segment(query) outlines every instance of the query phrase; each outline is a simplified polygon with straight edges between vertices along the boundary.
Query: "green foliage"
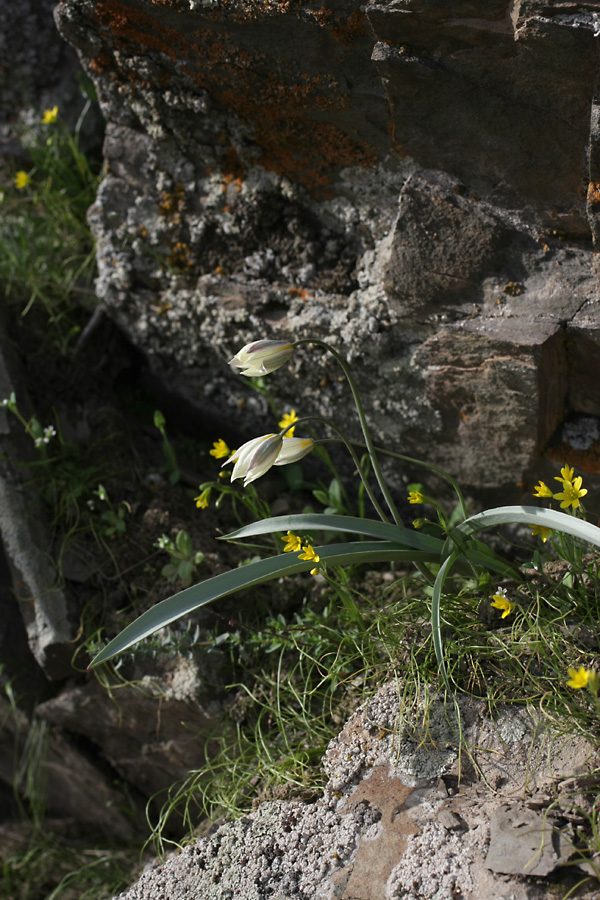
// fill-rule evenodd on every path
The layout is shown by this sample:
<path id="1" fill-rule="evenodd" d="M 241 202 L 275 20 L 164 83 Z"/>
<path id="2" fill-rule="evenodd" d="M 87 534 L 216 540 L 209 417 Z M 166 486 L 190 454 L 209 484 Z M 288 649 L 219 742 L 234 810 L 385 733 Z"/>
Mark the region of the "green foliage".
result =
<path id="1" fill-rule="evenodd" d="M 112 539 L 122 536 L 126 533 L 127 527 L 127 515 L 131 515 L 131 506 L 125 501 L 120 501 L 116 506 L 112 503 L 104 486 L 100 483 L 97 488 L 93 493 L 100 501 L 103 507 L 100 512 L 98 530 L 100 534 Z"/>
<path id="2" fill-rule="evenodd" d="M 197 566 L 201 564 L 205 555 L 200 551 L 194 551 L 190 535 L 184 530 L 178 530 L 174 543 L 167 535 L 162 535 L 154 546 L 167 552 L 171 558 L 171 562 L 167 563 L 161 570 L 162 575 L 171 581 L 180 583 L 183 587 L 187 587 L 191 584 L 193 575 Z"/>
<path id="3" fill-rule="evenodd" d="M 3 837 L 4 846 L 0 848 L 0 900 L 79 900 L 104 900 L 126 889 L 138 873 L 139 850 L 76 846 L 42 831 L 35 831 L 28 838 L 24 836 L 22 841 L 12 844 Z"/>
<path id="4" fill-rule="evenodd" d="M 155 410 L 153 418 L 154 425 L 159 431 L 162 438 L 162 449 L 165 461 L 169 482 L 172 484 L 177 484 L 181 477 L 176 455 L 173 447 L 167 436 L 165 428 L 165 418 L 161 411 Z"/>
<path id="5" fill-rule="evenodd" d="M 93 295 L 92 285 L 95 272 L 95 252 L 86 219 L 87 210 L 95 198 L 99 177 L 79 147 L 79 130 L 91 103 L 88 99 L 72 135 L 58 113 L 56 120 L 40 124 L 35 133 L 23 134 L 22 140 L 28 151 L 32 164 L 30 170 L 17 173 L 12 186 L 1 196 L 3 225 L 0 231 L 0 279 L 4 285 L 8 301 L 19 305 L 24 317 L 36 303 L 45 311 L 53 343 L 62 354 L 67 353 L 80 330 L 75 300 L 84 300 Z"/>

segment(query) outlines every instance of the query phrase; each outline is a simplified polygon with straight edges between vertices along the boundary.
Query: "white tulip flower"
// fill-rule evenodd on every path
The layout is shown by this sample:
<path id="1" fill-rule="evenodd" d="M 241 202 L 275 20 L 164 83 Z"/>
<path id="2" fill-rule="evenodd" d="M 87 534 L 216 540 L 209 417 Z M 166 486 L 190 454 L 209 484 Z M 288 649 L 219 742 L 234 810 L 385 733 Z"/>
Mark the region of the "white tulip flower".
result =
<path id="1" fill-rule="evenodd" d="M 282 437 L 278 434 L 268 434 L 250 440 L 237 449 L 222 465 L 226 465 L 231 462 L 235 463 L 231 477 L 232 481 L 244 477 L 244 486 L 261 477 L 274 465 L 280 466 L 293 463 L 301 459 L 313 449 L 314 443 L 311 439 Z"/>
<path id="2" fill-rule="evenodd" d="M 289 341 L 259 340 L 244 346 L 232 359 L 229 364 L 235 369 L 239 369 L 242 374 L 248 377 L 254 377 L 269 374 L 282 366 L 290 359 L 294 352 L 294 346 Z"/>
<path id="3" fill-rule="evenodd" d="M 223 465 L 235 462 L 231 477 L 232 481 L 244 477 L 244 486 L 264 475 L 274 464 L 281 449 L 283 440 L 280 435 L 269 434 L 252 439 L 245 443 L 230 456 Z"/>

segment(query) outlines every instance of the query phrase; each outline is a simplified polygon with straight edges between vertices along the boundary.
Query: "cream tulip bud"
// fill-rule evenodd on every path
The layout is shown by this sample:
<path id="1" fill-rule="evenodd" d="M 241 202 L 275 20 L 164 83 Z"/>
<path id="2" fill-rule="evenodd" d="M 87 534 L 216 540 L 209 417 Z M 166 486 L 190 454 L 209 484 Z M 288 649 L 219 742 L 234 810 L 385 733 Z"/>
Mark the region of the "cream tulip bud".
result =
<path id="1" fill-rule="evenodd" d="M 269 374 L 282 366 L 293 356 L 294 348 L 289 341 L 259 340 L 244 346 L 231 360 L 229 364 L 235 369 L 239 369 L 242 374 L 248 377 L 254 377 Z"/>

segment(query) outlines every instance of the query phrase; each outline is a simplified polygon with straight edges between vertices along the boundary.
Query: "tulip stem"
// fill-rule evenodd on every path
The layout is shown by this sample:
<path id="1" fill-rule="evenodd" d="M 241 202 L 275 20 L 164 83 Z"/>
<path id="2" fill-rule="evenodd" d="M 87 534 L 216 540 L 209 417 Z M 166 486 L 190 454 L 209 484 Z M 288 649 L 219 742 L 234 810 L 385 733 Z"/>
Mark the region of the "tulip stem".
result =
<path id="1" fill-rule="evenodd" d="M 464 519 L 468 518 L 468 512 L 464 496 L 460 487 L 454 478 L 447 472 L 434 464 L 398 453 L 381 447 L 376 447 L 377 451 L 382 454 L 428 469 L 447 481 L 456 492 L 462 515 Z M 353 442 L 355 446 L 362 448 L 366 448 L 366 444 Z"/>
<path id="2" fill-rule="evenodd" d="M 283 437 L 288 428 L 296 426 L 309 421 L 316 421 L 325 425 L 335 432 L 350 454 L 367 493 L 377 513 L 384 522 L 389 522 L 389 519 L 382 508 L 374 494 L 363 471 L 359 458 L 351 443 L 339 429 L 328 420 L 317 416 L 307 416 L 297 420 L 281 432 L 279 436 Z"/>
<path id="3" fill-rule="evenodd" d="M 295 347 L 307 344 L 312 344 L 322 347 L 332 354 L 342 369 L 352 392 L 359 419 L 364 437 L 366 446 L 379 486 L 396 524 L 402 526 L 403 522 L 392 497 L 382 472 L 377 456 L 358 390 L 349 366 L 346 360 L 330 345 L 323 341 L 316 339 L 302 339 L 293 343 Z M 369 495 L 373 501 L 373 496 Z"/>

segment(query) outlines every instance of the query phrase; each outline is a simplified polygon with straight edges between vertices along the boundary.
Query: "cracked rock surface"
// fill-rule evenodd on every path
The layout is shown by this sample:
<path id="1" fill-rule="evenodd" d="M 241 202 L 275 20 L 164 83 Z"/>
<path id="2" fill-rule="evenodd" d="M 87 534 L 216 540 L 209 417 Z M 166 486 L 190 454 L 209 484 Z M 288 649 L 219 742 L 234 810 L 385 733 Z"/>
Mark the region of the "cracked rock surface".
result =
<path id="1" fill-rule="evenodd" d="M 482 501 L 514 501 L 560 460 L 592 473 L 600 471 L 600 440 L 581 448 L 570 441 L 582 418 L 600 419 L 600 314 L 594 245 L 600 226 L 600 147 L 596 98 L 600 3 L 487 0 L 451 4 L 439 0 L 291 2 L 268 0 L 61 0 L 55 13 L 60 32 L 77 50 L 96 87 L 107 124 L 106 175 L 89 219 L 98 243 L 98 291 L 102 307 L 144 352 L 154 373 L 199 409 L 250 434 L 265 432 L 266 408 L 246 384 L 231 379 L 225 361 L 253 337 L 317 337 L 335 342 L 351 358 L 376 434 L 406 451 L 443 465 Z M 278 402 L 353 423 L 351 401 L 331 361 L 303 351 L 268 384 Z"/>
<path id="2" fill-rule="evenodd" d="M 455 709 L 434 698 L 429 707 L 428 728 L 424 730 L 422 712 L 407 714 L 399 704 L 396 684 L 387 684 L 350 718 L 339 737 L 331 742 L 323 761 L 329 780 L 322 796 L 313 804 L 279 801 L 265 803 L 247 817 L 224 825 L 162 864 L 151 867 L 120 900 L 226 900 L 337 898 L 346 900 L 448 900 L 457 896 L 502 898 L 506 900 L 543 900 L 553 888 L 543 878 L 552 874 L 566 888 L 582 877 L 577 869 L 560 869 L 573 855 L 573 814 L 591 787 L 585 777 L 594 759 L 586 740 L 561 737 L 523 710 L 506 708 L 492 721 L 481 704 L 461 701 Z M 597 882 L 592 881 L 575 895 L 590 900 L 597 896 Z M 459 751 L 457 724 L 460 716 L 464 741 Z"/>

